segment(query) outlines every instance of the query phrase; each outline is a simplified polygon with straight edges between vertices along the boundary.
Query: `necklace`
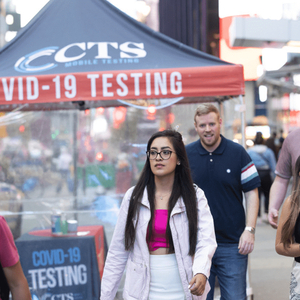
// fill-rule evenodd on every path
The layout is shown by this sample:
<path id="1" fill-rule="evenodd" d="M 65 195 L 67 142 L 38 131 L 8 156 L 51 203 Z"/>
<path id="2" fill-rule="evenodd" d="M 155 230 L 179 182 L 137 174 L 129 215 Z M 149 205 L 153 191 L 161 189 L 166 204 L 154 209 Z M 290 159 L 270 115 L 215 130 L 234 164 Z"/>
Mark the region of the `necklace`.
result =
<path id="1" fill-rule="evenodd" d="M 161 195 L 159 196 L 157 195 L 155 196 L 161 200 L 163 200 L 164 197 L 170 195 L 171 193 L 171 192 L 170 190 L 167 194 Z"/>

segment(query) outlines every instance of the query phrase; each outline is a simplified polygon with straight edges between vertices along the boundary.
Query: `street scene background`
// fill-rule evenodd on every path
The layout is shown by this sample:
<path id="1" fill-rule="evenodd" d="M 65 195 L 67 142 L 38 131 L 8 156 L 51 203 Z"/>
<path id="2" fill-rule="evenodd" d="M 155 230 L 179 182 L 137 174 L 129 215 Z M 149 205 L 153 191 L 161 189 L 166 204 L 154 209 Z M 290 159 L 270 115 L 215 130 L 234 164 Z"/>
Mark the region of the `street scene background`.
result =
<path id="1" fill-rule="evenodd" d="M 0 112 L 0 212 L 7 220 L 15 239 L 33 230 L 47 229 L 51 228 L 51 215 L 61 213 L 66 220 L 76 219 L 79 226 L 88 225 L 103 225 L 107 244 L 109 245 L 117 219 L 120 205 L 125 192 L 136 183 L 146 159 L 146 144 L 150 136 L 158 130 L 173 128 L 182 134 L 185 145 L 198 139 L 194 126 L 194 112 L 200 100 L 205 100 L 198 98 L 187 104 L 182 104 L 178 98 L 172 105 L 164 105 L 170 99 L 142 99 L 138 101 L 141 108 L 136 108 L 131 101 L 88 109 L 24 111 L 14 108 L 8 112 Z M 230 97 L 212 102 L 221 110 L 223 120 L 221 133 L 226 137 L 248 148 L 252 146 L 256 132 L 261 131 L 266 139 L 276 132 L 275 143 L 279 145 L 279 138 L 284 138 L 290 130 L 300 126 L 299 77 L 299 44 L 290 49 L 290 45 L 282 46 L 281 41 L 275 40 L 272 44 L 275 48 L 263 48 L 263 42 L 259 41 L 254 45 L 232 50 L 234 61 L 228 60 L 233 63 L 244 64 L 245 78 L 245 94 L 241 103 L 241 97 Z M 276 231 L 259 217 L 256 232 L 255 249 L 249 257 L 248 282 L 248 290 L 249 298 L 257 300 L 283 300 L 288 298 L 290 275 L 293 259 L 277 255 L 275 251 L 275 241 Z M 299 22 L 300 14 L 299 2 L 291 1 L 269 1 L 255 11 L 255 4 L 262 1 L 255 1 L 250 5 L 243 1 L 232 1 L 230 6 L 223 1 L 214 1 L 220 6 L 220 23 L 214 25 L 211 33 L 206 36 L 207 42 L 205 46 L 199 41 L 193 41 L 195 48 L 220 57 L 225 54 L 228 36 L 222 36 L 225 28 L 229 30 L 229 19 L 234 15 L 227 11 L 229 6 L 238 11 L 240 2 L 246 4 L 236 15 L 246 15 L 275 20 L 288 19 Z M 132 8 L 138 1 L 133 0 L 124 5 L 125 1 L 110 1 L 114 4 L 139 21 L 158 30 L 157 1 L 145 1 L 144 15 Z M 0 1 L 10 12 L 18 7 L 23 27 L 49 1 L 41 1 L 35 5 L 24 5 L 25 0 L 13 1 Z M 2 46 L 16 35 L 16 31 L 4 30 L 0 25 L 0 41 Z M 122 300 L 122 284 L 116 297 Z M 215 293 L 215 300 L 219 299 L 219 291 L 217 286 Z M 238 50 L 250 51 L 237 56 Z M 280 71 L 276 73 L 273 62 Z M 269 78 L 266 74 L 275 70 Z M 214 5 L 214 11 L 218 10 L 218 5 Z M 274 10 L 267 9 L 271 4 Z M 255 51 L 255 60 L 251 56 Z M 37 9 L 28 10 L 31 6 Z M 166 33 L 170 29 L 165 26 Z"/>

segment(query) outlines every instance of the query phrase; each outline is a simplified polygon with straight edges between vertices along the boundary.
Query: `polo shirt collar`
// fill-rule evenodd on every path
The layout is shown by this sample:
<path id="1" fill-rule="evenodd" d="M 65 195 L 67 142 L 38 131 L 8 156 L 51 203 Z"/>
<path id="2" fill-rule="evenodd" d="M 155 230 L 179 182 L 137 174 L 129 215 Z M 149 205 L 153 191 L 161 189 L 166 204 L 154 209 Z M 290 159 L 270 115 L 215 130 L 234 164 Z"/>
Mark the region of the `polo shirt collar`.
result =
<path id="1" fill-rule="evenodd" d="M 219 135 L 221 136 L 221 142 L 219 146 L 211 153 L 216 154 L 217 154 L 221 155 L 224 151 L 226 147 L 227 142 L 226 138 L 223 137 L 223 135 Z M 206 155 L 210 152 L 205 149 L 202 145 L 200 139 L 199 140 L 199 154 L 202 155 Z"/>

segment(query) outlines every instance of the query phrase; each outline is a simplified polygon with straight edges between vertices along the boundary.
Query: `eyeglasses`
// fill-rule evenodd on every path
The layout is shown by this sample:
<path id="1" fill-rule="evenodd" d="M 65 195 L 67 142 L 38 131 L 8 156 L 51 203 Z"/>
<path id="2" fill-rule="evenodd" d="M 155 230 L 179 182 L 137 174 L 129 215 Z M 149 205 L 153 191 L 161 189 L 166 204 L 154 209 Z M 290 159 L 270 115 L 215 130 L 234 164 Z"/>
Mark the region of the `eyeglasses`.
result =
<path id="1" fill-rule="evenodd" d="M 167 150 L 163 150 L 159 152 L 158 152 L 154 150 L 151 150 L 146 152 L 148 157 L 149 157 L 150 160 L 155 160 L 159 154 L 160 156 L 163 160 L 168 160 L 171 156 L 171 154 L 175 151 Z"/>

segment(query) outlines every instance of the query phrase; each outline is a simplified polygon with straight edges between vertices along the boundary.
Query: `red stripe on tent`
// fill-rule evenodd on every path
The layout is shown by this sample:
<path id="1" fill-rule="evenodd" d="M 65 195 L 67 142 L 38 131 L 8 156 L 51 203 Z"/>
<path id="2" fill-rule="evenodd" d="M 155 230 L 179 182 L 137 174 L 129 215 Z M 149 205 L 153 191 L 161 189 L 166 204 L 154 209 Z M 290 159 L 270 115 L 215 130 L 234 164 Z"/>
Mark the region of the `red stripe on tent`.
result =
<path id="1" fill-rule="evenodd" d="M 51 103 L 69 101 L 85 101 L 125 99 L 163 98 L 186 97 L 213 96 L 231 96 L 244 94 L 243 66 L 237 65 L 226 65 L 224 66 L 217 66 L 186 68 L 114 71 L 77 73 L 69 74 L 58 74 L 33 76 L 7 77 L 1 78 L 0 85 L 0 105 L 8 104 L 43 103 Z"/>

